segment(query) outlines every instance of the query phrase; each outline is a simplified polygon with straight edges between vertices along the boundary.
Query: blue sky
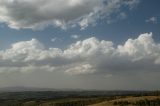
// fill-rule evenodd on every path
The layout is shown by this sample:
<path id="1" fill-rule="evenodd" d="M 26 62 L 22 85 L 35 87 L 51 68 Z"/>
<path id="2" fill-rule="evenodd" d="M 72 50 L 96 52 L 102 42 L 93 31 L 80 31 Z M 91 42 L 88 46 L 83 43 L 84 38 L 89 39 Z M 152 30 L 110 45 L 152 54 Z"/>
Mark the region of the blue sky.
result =
<path id="1" fill-rule="evenodd" d="M 69 44 L 76 41 L 77 39 L 76 40 L 71 38 L 70 36 L 73 35 L 78 35 L 82 36 L 78 39 L 85 39 L 94 36 L 100 39 L 110 40 L 119 43 L 117 44 L 122 43 L 128 39 L 129 38 L 136 38 L 139 34 L 147 32 L 153 32 L 154 36 L 152 37 L 156 38 L 156 40 L 160 39 L 159 35 L 160 31 L 159 29 L 160 25 L 159 21 L 160 19 L 160 11 L 159 13 L 160 8 L 159 5 L 160 1 L 158 0 L 141 0 L 139 4 L 130 11 L 126 8 L 122 8 L 121 12 L 122 11 L 126 12 L 126 18 L 122 20 L 115 20 L 117 21 L 112 23 L 108 25 L 106 19 L 101 19 L 97 20 L 97 22 L 96 26 L 90 26 L 83 30 L 82 31 L 79 27 L 71 28 L 70 28 L 66 30 L 52 26 L 48 26 L 47 28 L 41 30 L 23 29 L 16 30 L 16 29 L 9 28 L 5 23 L 1 23 L 0 32 L 0 42 L 4 42 L 0 45 L 1 48 L 5 48 L 12 44 L 12 43 L 24 40 L 29 40 L 33 38 L 35 38 L 43 42 L 46 46 L 65 47 L 66 43 L 67 45 Z M 157 18 L 157 22 L 158 23 L 154 24 L 151 22 L 146 22 L 147 18 L 148 19 L 152 17 L 156 17 Z M 51 42 L 51 38 L 52 40 L 53 38 L 57 38 L 62 40 L 64 42 Z M 115 17 L 112 18 L 115 19 Z"/>
<path id="2" fill-rule="evenodd" d="M 160 0 L 103 0 L 105 1 L 97 0 L 72 0 L 48 1 L 43 5 L 44 0 L 40 1 L 36 0 L 34 2 L 23 0 L 0 0 L 0 61 L 1 65 L 0 72 L 3 72 L 0 76 L 2 86 L 31 86 L 35 85 L 39 87 L 55 87 L 55 84 L 43 84 L 39 86 L 39 80 L 43 82 L 50 82 L 53 80 L 59 80 L 55 75 L 64 77 L 64 79 L 59 83 L 55 81 L 59 88 L 68 88 L 68 86 L 75 87 L 75 85 L 79 88 L 87 83 L 89 85 L 83 89 L 91 89 L 95 87 L 95 89 L 112 89 L 121 84 L 120 89 L 160 89 L 156 82 L 159 80 L 160 72 L 159 74 L 160 62 L 160 49 L 159 45 L 160 39 L 160 10 Z M 43 72 L 33 72 L 23 75 L 26 78 L 14 78 L 23 73 L 16 74 L 12 72 L 28 70 L 34 71 L 35 70 L 43 70 L 41 69 L 52 71 L 53 76 Z M 154 78 L 151 77 L 149 83 L 154 87 L 150 87 L 141 75 L 145 73 L 146 76 L 154 76 L 158 76 Z M 47 80 L 38 79 L 40 77 L 34 78 L 30 76 L 37 75 L 47 78 L 47 74 L 49 76 Z M 120 67 L 118 69 L 129 70 L 127 75 L 125 71 L 117 71 L 117 68 L 112 67 Z M 43 57 L 32 53 L 36 53 L 38 51 L 44 55 Z M 136 81 L 139 79 L 140 83 L 130 85 L 130 83 Z M 90 50 L 86 48 L 91 46 L 91 51 L 95 53 L 89 55 Z M 88 57 L 80 57 L 84 48 L 84 54 Z M 147 64 L 152 65 L 152 68 L 144 68 Z M 57 48 L 58 50 L 49 51 L 49 48 L 53 49 Z M 135 74 L 135 78 L 130 77 L 131 74 Z M 99 53 L 102 50 L 108 50 L 107 54 L 103 51 Z M 115 56 L 110 59 L 110 53 Z M 102 86 L 106 80 L 107 85 Z M 3 77 L 8 76 L 8 81 Z M 131 67 L 127 67 L 123 64 L 127 64 Z M 42 69 L 37 68 L 41 64 Z M 128 82 L 124 80 L 131 78 Z M 95 45 L 98 49 L 95 52 Z M 40 59 L 34 59 L 34 58 L 42 57 Z M 155 70 L 156 71 L 151 73 L 151 70 Z M 103 81 L 102 85 L 98 82 Z M 117 61 L 111 61 L 115 58 Z M 27 78 L 31 78 L 32 80 L 27 80 Z M 89 80 L 86 83 L 84 79 Z M 104 40 L 106 44 L 102 44 Z M 97 61 L 97 63 L 91 62 L 93 61 Z M 111 82 L 115 82 L 115 84 L 111 84 Z M 98 83 L 100 87 L 96 87 Z M 80 50 L 75 49 L 80 47 Z M 114 62 L 109 64 L 109 61 Z M 22 82 L 17 81 L 22 79 Z M 134 88 L 129 88 L 131 85 Z M 133 40 L 131 42 L 127 39 Z M 135 73 L 141 74 L 139 76 Z M 82 81 L 81 78 L 85 77 Z M 58 72 L 57 70 L 62 70 Z M 105 72 L 105 77 L 103 76 Z M 117 80 L 119 81 L 117 85 Z M 47 54 L 43 53 L 47 52 Z M 10 70 L 6 71 L 3 70 Z"/>

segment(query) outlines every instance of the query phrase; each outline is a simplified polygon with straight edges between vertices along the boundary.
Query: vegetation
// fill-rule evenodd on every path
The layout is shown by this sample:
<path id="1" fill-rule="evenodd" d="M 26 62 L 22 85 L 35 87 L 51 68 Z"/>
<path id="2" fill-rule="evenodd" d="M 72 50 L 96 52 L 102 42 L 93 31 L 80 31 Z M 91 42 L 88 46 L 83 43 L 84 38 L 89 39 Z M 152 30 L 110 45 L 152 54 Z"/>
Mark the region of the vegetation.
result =
<path id="1" fill-rule="evenodd" d="M 148 100 L 150 99 L 139 100 L 134 102 L 130 102 L 126 100 L 124 101 L 117 101 L 119 102 L 115 101 L 113 104 L 113 105 L 122 106 L 126 106 L 130 105 L 135 106 L 160 106 L 160 98 L 156 98 L 158 99 Z"/>
<path id="2" fill-rule="evenodd" d="M 6 92 L 0 93 L 0 106 L 160 106 L 160 98 L 159 94 L 160 94 L 158 91 L 154 92 L 146 92 L 119 91 L 74 91 L 47 91 L 35 92 L 31 92 L 27 91 L 29 92 Z"/>
<path id="3" fill-rule="evenodd" d="M 128 97 L 116 99 L 115 100 L 107 101 L 100 103 L 92 105 L 90 106 L 160 106 L 160 96 L 141 96 L 137 97 L 133 96 L 128 96 Z"/>

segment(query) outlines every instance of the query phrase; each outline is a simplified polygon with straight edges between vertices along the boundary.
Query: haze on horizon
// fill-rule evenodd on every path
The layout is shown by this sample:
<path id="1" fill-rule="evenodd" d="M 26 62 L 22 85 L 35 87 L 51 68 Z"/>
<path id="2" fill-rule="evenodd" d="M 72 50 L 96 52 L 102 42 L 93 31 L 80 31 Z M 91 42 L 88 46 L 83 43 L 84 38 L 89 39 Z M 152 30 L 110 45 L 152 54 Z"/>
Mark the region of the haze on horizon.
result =
<path id="1" fill-rule="evenodd" d="M 0 0 L 0 87 L 29 87 L 44 88 L 67 89 L 86 89 L 109 90 L 156 90 L 160 89 L 159 81 L 160 77 L 160 13 L 159 0 Z"/>

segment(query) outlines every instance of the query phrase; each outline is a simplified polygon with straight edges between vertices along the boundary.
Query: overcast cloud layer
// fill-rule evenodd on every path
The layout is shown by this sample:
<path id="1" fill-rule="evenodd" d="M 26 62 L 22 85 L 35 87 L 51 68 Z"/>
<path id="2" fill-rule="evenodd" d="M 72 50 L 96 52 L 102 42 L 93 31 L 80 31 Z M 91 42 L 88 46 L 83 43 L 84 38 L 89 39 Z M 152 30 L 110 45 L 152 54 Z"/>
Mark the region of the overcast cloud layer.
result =
<path id="1" fill-rule="evenodd" d="M 35 39 L 28 41 L 23 41 L 12 44 L 10 49 L 2 50 L 0 52 L 0 72 L 3 73 L 18 72 L 22 72 L 43 71 L 48 71 L 52 72 L 61 71 L 68 74 L 74 75 L 95 74 L 93 73 L 106 74 L 125 73 L 135 71 L 133 73 L 146 71 L 147 72 L 156 71 L 158 72 L 160 68 L 160 44 L 156 43 L 155 42 L 152 37 L 152 33 L 147 33 L 141 34 L 138 38 L 134 39 L 128 39 L 125 44 L 116 46 L 112 41 L 107 41 L 103 40 L 101 41 L 94 37 L 86 39 L 82 41 L 78 41 L 75 43 L 70 45 L 67 49 L 63 50 L 59 48 L 52 48 L 46 49 L 42 43 Z"/>
<path id="2" fill-rule="evenodd" d="M 49 26 L 47 25 L 52 25 L 57 27 L 66 28 L 69 26 L 71 27 L 75 27 L 77 25 L 81 27 L 81 30 L 85 28 L 89 25 L 95 25 L 97 20 L 99 19 L 106 18 L 106 23 L 110 23 L 118 19 L 123 19 L 126 17 L 126 13 L 120 8 L 126 7 L 130 10 L 131 9 L 139 3 L 139 0 L 0 0 L 0 22 L 2 23 L 6 23 L 9 27 L 18 29 L 22 28 L 43 29 L 43 28 Z M 111 18 L 112 15 L 112 20 Z"/>

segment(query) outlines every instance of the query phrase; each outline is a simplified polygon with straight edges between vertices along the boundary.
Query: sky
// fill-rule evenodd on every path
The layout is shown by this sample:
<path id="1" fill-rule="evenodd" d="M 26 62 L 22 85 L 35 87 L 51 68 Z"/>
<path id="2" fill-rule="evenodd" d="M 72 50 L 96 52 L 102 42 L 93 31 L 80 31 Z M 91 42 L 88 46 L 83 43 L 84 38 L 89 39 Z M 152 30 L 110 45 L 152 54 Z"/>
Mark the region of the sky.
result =
<path id="1" fill-rule="evenodd" d="M 13 87 L 17 86 L 32 87 L 66 89 L 86 89 L 109 90 L 156 90 L 160 89 L 159 81 L 160 79 L 160 14 L 160 0 L 0 0 L 0 87 Z"/>

